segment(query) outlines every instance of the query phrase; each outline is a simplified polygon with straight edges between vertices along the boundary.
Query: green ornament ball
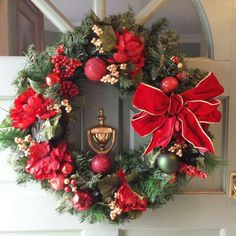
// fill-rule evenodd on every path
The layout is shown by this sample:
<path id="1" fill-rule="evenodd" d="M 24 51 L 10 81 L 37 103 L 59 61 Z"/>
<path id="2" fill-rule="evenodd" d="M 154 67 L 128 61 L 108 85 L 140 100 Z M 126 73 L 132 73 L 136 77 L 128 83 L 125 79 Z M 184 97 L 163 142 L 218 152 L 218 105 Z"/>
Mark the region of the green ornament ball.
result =
<path id="1" fill-rule="evenodd" d="M 160 169 L 162 171 L 168 174 L 174 173 L 178 171 L 180 167 L 180 162 L 178 158 L 172 153 L 163 153 L 158 156 L 158 166 Z"/>

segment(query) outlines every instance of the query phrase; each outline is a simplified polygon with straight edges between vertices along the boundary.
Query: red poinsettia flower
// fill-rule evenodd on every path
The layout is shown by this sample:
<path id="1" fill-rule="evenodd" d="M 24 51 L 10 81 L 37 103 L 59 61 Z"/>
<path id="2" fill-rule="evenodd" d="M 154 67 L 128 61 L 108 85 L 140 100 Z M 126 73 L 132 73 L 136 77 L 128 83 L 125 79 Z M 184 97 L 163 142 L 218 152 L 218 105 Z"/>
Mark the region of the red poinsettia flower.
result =
<path id="1" fill-rule="evenodd" d="M 48 98 L 45 98 L 41 95 L 36 93 L 32 88 L 29 88 L 21 94 L 17 98 L 14 102 L 14 106 L 15 107 L 10 110 L 10 118 L 12 119 L 12 123 L 13 127 L 18 128 L 25 130 L 39 118 L 43 120 L 48 119 L 58 114 L 57 113 L 57 112 L 52 110 L 48 110 L 47 107 L 52 104 L 52 100 Z"/>
<path id="2" fill-rule="evenodd" d="M 116 47 L 117 51 L 118 52 L 114 53 L 113 58 L 116 62 L 121 63 L 131 62 L 134 65 L 135 69 L 130 71 L 129 72 L 130 76 L 134 77 L 135 76 L 139 73 L 141 69 L 144 65 L 144 59 L 145 61 L 144 54 L 144 45 L 139 36 L 134 34 L 133 32 L 129 32 L 128 30 L 124 30 L 122 34 L 116 33 L 118 44 Z"/>
<path id="3" fill-rule="evenodd" d="M 123 212 L 136 211 L 145 211 L 147 207 L 147 199 L 143 197 L 140 196 L 131 189 L 128 185 L 129 184 L 123 184 L 119 189 L 117 193 L 116 201 L 117 205 L 121 208 Z"/>
<path id="4" fill-rule="evenodd" d="M 61 166 L 62 166 L 66 163 L 70 163 L 72 162 L 71 155 L 68 153 L 66 144 L 65 143 L 61 143 L 56 147 L 51 150 L 48 142 L 43 142 L 41 143 L 37 143 L 30 147 L 30 154 L 29 159 L 26 166 L 26 171 L 31 174 L 34 175 L 35 179 L 41 180 L 45 179 L 49 179 L 57 177 L 58 174 L 61 173 Z"/>

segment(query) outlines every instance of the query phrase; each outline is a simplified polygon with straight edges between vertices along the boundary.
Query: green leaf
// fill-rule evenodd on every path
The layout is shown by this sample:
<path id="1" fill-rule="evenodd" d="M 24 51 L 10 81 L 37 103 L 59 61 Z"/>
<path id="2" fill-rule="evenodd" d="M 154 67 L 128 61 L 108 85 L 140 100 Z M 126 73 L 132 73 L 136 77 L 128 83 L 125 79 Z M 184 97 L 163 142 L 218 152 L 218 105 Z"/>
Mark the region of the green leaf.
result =
<path id="1" fill-rule="evenodd" d="M 61 115 L 58 115 L 52 119 L 44 120 L 38 120 L 34 126 L 32 128 L 32 134 L 35 139 L 39 142 L 42 142 L 47 141 L 51 139 L 55 136 L 55 132 Z"/>
<path id="2" fill-rule="evenodd" d="M 100 26 L 102 28 L 103 32 L 103 34 L 99 35 L 100 40 L 102 41 L 102 46 L 104 51 L 107 52 L 108 52 L 115 48 L 115 47 L 117 43 L 116 36 L 114 31 L 111 25 L 104 25 Z"/>
<path id="3" fill-rule="evenodd" d="M 6 118 L 2 121 L 0 125 L 0 129 L 3 128 L 12 127 L 12 122 L 10 116 L 8 116 L 10 115 L 6 116 Z"/>
<path id="4" fill-rule="evenodd" d="M 100 192 L 102 196 L 103 202 L 108 203 L 112 201 L 112 198 L 114 194 L 117 190 L 120 185 L 120 181 L 118 177 L 114 174 L 110 175 L 108 175 L 100 180 L 97 185 L 98 189 Z"/>
<path id="5" fill-rule="evenodd" d="M 31 87 L 37 92 L 37 93 L 42 94 L 44 90 L 43 89 L 42 87 L 43 83 L 41 82 L 30 79 L 28 79 L 29 82 Z"/>
<path id="6" fill-rule="evenodd" d="M 124 88 L 125 89 L 130 88 L 133 84 L 132 80 L 122 78 L 121 76 L 119 79 L 119 82 L 120 88 Z"/>

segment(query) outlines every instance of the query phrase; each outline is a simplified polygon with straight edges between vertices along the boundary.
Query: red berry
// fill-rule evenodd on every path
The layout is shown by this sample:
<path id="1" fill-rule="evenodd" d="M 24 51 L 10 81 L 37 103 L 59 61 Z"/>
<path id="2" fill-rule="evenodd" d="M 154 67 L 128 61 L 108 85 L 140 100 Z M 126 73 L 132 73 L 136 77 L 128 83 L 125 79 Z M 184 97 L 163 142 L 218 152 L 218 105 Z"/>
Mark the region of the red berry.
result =
<path id="1" fill-rule="evenodd" d="M 93 57 L 95 58 L 90 58 L 86 63 L 84 69 L 85 74 L 88 79 L 92 81 L 100 81 L 104 75 L 105 76 L 107 73 L 107 66 L 106 62 L 101 59 L 97 57 Z"/>
<path id="2" fill-rule="evenodd" d="M 77 184 L 77 180 L 76 179 L 72 179 L 71 181 L 71 185 L 76 186 Z"/>
<path id="3" fill-rule="evenodd" d="M 65 192 L 68 193 L 72 190 L 71 189 L 69 186 L 66 186 L 64 189 Z"/>
<path id="4" fill-rule="evenodd" d="M 112 164 L 112 162 L 108 155 L 102 154 L 98 154 L 94 156 L 91 163 L 91 170 L 95 173 L 105 174 L 106 173 L 110 171 Z"/>
<path id="5" fill-rule="evenodd" d="M 65 185 L 64 182 L 65 178 L 64 175 L 60 174 L 58 176 L 49 180 L 50 183 L 52 188 L 55 190 L 60 190 L 64 189 Z"/>
<path id="6" fill-rule="evenodd" d="M 61 171 L 64 175 L 68 175 L 71 174 L 74 169 L 73 165 L 69 163 L 64 163 L 66 164 L 63 164 Z"/>
<path id="7" fill-rule="evenodd" d="M 171 59 L 172 62 L 176 64 L 179 64 L 180 62 L 180 61 L 179 57 L 175 56 L 172 56 Z"/>
<path id="8" fill-rule="evenodd" d="M 175 78 L 170 76 L 165 78 L 161 81 L 161 85 L 160 85 L 163 92 L 167 94 L 171 94 L 173 92 L 178 88 L 179 84 L 178 80 Z"/>

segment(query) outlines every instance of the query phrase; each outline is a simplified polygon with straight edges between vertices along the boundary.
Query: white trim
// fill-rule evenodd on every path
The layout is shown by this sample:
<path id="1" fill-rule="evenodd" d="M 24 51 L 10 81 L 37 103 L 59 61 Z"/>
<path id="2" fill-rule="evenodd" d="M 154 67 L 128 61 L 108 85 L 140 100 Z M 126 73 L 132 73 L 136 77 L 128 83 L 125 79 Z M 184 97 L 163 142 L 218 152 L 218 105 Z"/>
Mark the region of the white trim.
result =
<path id="1" fill-rule="evenodd" d="M 144 24 L 161 8 L 166 1 L 167 0 L 152 0 L 136 15 L 135 20 L 136 18 L 136 23 L 144 25 L 142 24 Z"/>
<path id="2" fill-rule="evenodd" d="M 106 16 L 106 0 L 93 0 L 93 10 L 98 17 L 103 20 Z"/>
<path id="3" fill-rule="evenodd" d="M 74 26 L 55 6 L 51 1 L 47 0 L 31 0 L 35 5 L 58 29 L 62 32 L 73 31 L 74 27 Z"/>

